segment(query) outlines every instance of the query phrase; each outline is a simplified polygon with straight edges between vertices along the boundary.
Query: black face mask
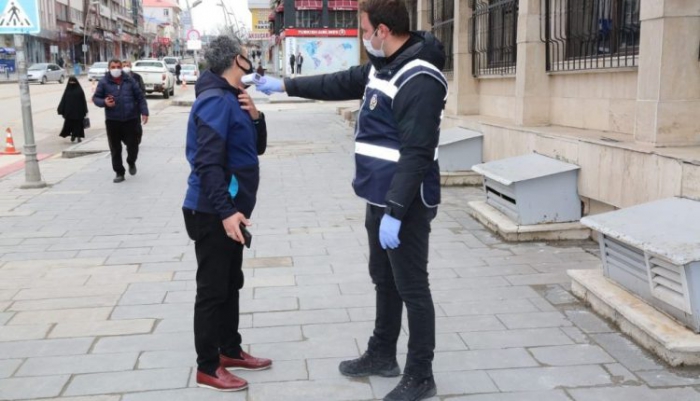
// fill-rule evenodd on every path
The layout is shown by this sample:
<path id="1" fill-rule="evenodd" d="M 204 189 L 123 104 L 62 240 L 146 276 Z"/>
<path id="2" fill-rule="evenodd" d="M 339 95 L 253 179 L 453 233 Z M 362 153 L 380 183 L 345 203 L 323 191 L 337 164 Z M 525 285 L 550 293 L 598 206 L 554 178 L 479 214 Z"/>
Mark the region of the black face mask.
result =
<path id="1" fill-rule="evenodd" d="M 245 74 L 249 74 L 254 73 L 254 70 L 253 65 L 251 61 L 245 57 L 241 55 L 238 56 L 242 58 L 248 63 L 249 67 L 248 68 L 244 68 L 240 63 L 239 64 L 238 57 L 236 57 L 236 63 L 238 67 L 242 69 L 245 73 Z"/>

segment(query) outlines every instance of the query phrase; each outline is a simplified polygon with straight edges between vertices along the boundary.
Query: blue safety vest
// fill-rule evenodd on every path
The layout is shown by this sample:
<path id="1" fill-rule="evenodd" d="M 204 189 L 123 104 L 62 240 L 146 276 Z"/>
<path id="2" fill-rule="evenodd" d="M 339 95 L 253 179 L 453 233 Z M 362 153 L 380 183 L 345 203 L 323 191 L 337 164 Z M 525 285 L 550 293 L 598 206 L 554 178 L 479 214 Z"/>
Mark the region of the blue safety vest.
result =
<path id="1" fill-rule="evenodd" d="M 356 170 L 353 187 L 357 195 L 373 205 L 385 207 L 385 199 L 396 170 L 400 156 L 400 136 L 392 110 L 394 97 L 409 80 L 421 74 L 426 74 L 433 77 L 444 85 L 447 93 L 447 80 L 437 67 L 424 60 L 413 60 L 405 65 L 395 75 L 382 71 L 377 72 L 373 66 L 370 70 L 368 81 L 359 113 L 355 136 L 355 154 Z M 436 207 L 440 202 L 440 174 L 438 162 L 438 151 L 436 147 L 434 161 L 422 183 L 420 190 L 422 201 L 427 207 Z"/>

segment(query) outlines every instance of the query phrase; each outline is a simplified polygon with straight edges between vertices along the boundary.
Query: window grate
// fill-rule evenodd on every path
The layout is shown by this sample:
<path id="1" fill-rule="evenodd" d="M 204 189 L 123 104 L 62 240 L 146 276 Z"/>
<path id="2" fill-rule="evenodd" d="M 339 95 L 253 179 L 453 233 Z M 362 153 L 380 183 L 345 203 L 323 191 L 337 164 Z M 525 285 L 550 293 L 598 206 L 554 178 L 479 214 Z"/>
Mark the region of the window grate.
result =
<path id="1" fill-rule="evenodd" d="M 518 0 L 472 0 L 473 15 L 470 21 L 470 29 L 471 33 L 470 52 L 472 56 L 472 73 L 474 77 L 490 75 L 512 75 L 516 73 L 517 44 Z"/>
<path id="2" fill-rule="evenodd" d="M 634 67 L 638 66 L 638 60 L 640 33 L 640 0 L 542 0 L 541 38 L 547 45 L 547 71 L 566 71 Z"/>
<path id="3" fill-rule="evenodd" d="M 446 72 L 453 71 L 454 66 L 453 55 L 454 14 L 454 0 L 431 0 L 431 20 L 432 32 L 439 41 L 443 44 L 446 57 L 445 68 L 442 70 Z"/>

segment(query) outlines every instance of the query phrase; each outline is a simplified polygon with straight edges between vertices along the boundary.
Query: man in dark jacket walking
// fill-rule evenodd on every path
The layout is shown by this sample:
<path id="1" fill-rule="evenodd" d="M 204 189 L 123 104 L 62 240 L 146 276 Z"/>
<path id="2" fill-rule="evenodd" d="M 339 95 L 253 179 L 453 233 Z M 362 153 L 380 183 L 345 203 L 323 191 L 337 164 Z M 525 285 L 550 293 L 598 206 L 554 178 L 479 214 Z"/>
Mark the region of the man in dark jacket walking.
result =
<path id="1" fill-rule="evenodd" d="M 256 88 L 266 93 L 286 91 L 289 95 L 322 100 L 364 99 L 358 117 L 355 148 L 356 173 L 353 185 L 356 194 L 367 201 L 365 223 L 369 240 L 369 272 L 376 289 L 376 316 L 374 332 L 369 341 L 366 353 L 357 359 L 342 362 L 339 367 L 342 374 L 352 377 L 375 376 L 398 376 L 400 372 L 396 357 L 403 303 L 407 309 L 409 334 L 408 353 L 402 381 L 383 399 L 387 401 L 418 401 L 437 394 L 432 369 L 435 344 L 435 312 L 428 279 L 428 250 L 430 226 L 440 200 L 440 180 L 437 154 L 440 121 L 448 91 L 446 79 L 441 72 L 446 61 L 443 46 L 429 33 L 409 32 L 409 15 L 401 0 L 367 0 L 361 4 L 361 28 L 370 63 L 333 74 L 284 80 L 267 77 Z"/>
<path id="2" fill-rule="evenodd" d="M 141 75 L 132 71 L 132 63 L 129 59 L 122 61 L 122 69 L 123 73 L 130 76 L 138 85 L 144 97 L 146 96 L 146 89 L 145 84 Z M 141 123 L 139 122 L 138 126 L 137 137 L 137 143 L 139 146 L 142 140 L 143 132 L 143 128 Z"/>
<path id="3" fill-rule="evenodd" d="M 204 56 L 210 69 L 204 72 L 198 80 L 195 88 L 196 98 L 191 110 L 187 130 L 186 156 L 191 168 L 183 209 L 185 224 L 188 235 L 194 241 L 197 264 L 196 284 L 197 291 L 194 309 L 194 333 L 198 367 L 196 381 L 198 386 L 224 391 L 244 390 L 248 385 L 246 381 L 228 372 L 227 368 L 250 370 L 262 370 L 271 367 L 272 360 L 250 356 L 241 348 L 242 340 L 239 330 L 239 291 L 244 285 L 244 276 L 242 268 L 244 239 L 243 232 L 254 209 L 259 182 L 259 155 L 265 151 L 267 134 L 264 115 L 256 109 L 251 97 L 245 92 L 242 77 L 253 72 L 253 66 L 239 40 L 226 36 L 219 36 L 211 42 Z"/>
<path id="4" fill-rule="evenodd" d="M 295 73 L 296 60 L 296 56 L 293 54 L 292 53 L 289 59 L 291 71 L 291 74 L 294 75 Z"/>
<path id="5" fill-rule="evenodd" d="M 93 96 L 93 102 L 97 106 L 105 109 L 107 135 L 111 153 L 112 165 L 116 175 L 113 181 L 119 183 L 125 180 L 125 170 L 122 158 L 122 141 L 127 147 L 127 162 L 129 166 L 129 173 L 134 176 L 137 172 L 136 163 L 139 148 L 138 141 L 139 114 L 144 125 L 147 123 L 149 113 L 146 101 L 142 92 L 137 83 L 127 74 L 123 74 L 121 60 L 114 59 L 109 62 L 109 71 L 99 82 Z"/>

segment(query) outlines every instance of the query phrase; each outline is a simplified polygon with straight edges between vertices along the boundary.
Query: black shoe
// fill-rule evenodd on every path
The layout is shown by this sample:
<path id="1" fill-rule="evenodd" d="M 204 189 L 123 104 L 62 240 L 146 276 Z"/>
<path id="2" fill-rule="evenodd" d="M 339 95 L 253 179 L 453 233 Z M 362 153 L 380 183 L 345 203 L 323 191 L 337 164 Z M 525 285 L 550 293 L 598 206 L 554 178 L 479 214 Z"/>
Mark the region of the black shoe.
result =
<path id="1" fill-rule="evenodd" d="M 433 376 L 420 380 L 416 379 L 409 375 L 404 375 L 401 380 L 391 392 L 385 396 L 384 401 L 417 401 L 429 398 L 435 396 L 437 393 L 436 385 Z"/>
<path id="2" fill-rule="evenodd" d="M 388 359 L 383 359 L 373 356 L 366 351 L 360 358 L 341 362 L 339 366 L 340 373 L 346 376 L 353 377 L 364 377 L 374 375 L 385 377 L 395 377 L 400 375 L 400 370 L 396 358 Z"/>
<path id="3" fill-rule="evenodd" d="M 124 175 L 117 175 L 113 180 L 114 183 L 120 183 L 124 181 L 125 181 L 125 179 Z"/>
<path id="4" fill-rule="evenodd" d="M 78 143 L 81 143 L 82 142 L 82 138 L 78 137 L 77 140 Z"/>
<path id="5" fill-rule="evenodd" d="M 137 174 L 137 169 L 135 165 L 130 165 L 129 168 L 129 174 L 132 175 L 132 176 Z"/>
<path id="6" fill-rule="evenodd" d="M 75 137 L 71 137 L 71 142 L 75 142 L 76 138 Z"/>

